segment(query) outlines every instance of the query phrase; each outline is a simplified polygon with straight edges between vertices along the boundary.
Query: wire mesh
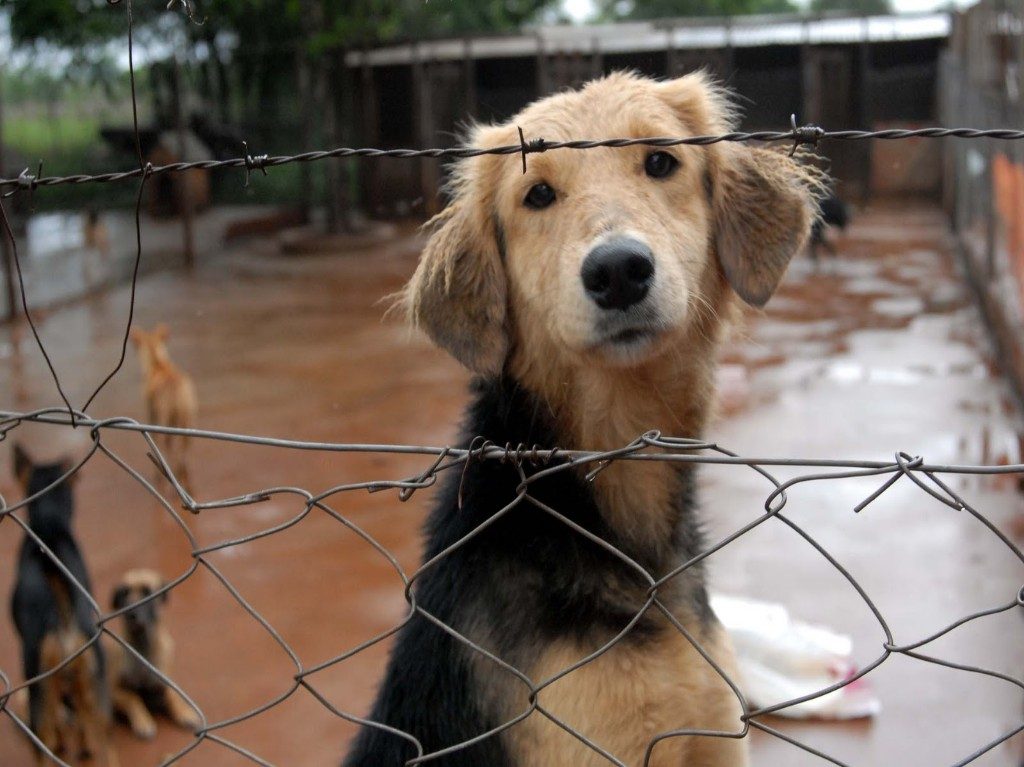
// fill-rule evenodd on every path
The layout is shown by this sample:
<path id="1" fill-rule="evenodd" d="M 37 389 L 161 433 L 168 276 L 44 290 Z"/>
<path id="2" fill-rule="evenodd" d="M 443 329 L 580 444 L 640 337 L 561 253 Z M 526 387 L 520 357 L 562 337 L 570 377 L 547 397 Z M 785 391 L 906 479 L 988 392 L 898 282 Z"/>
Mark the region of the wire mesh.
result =
<path id="1" fill-rule="evenodd" d="M 16 682 L 0 668 L 0 711 L 55 765 L 69 764 L 42 741 L 13 703 L 18 693 L 61 672 L 106 636 L 185 700 L 202 722 L 187 745 L 161 761 L 171 766 L 208 741 L 259 765 L 270 764 L 222 733 L 231 726 L 256 717 L 298 694 L 308 694 L 339 719 L 403 737 L 417 752 L 407 764 L 431 763 L 487 738 L 496 738 L 528 717 L 546 717 L 608 763 L 625 767 L 624 761 L 542 707 L 541 691 L 613 650 L 648 613 L 659 612 L 729 686 L 743 711 L 731 731 L 672 730 L 659 733 L 648 743 L 643 765 L 649 764 L 658 742 L 679 737 L 740 738 L 755 728 L 835 765 L 846 763 L 770 725 L 764 717 L 851 685 L 896 656 L 1000 680 L 1024 691 L 1024 681 L 985 667 L 953 662 L 922 651 L 927 645 L 976 620 L 1024 606 L 1024 587 L 987 608 L 965 614 L 925 637 L 897 638 L 875 600 L 842 563 L 785 512 L 788 490 L 803 483 L 877 476 L 880 486 L 853 508 L 859 513 L 903 479 L 950 509 L 970 515 L 1023 564 L 1024 554 L 989 518 L 952 489 L 947 475 L 1024 474 L 1024 466 L 938 465 L 899 451 L 891 461 L 744 457 L 711 442 L 646 433 L 614 451 L 563 450 L 551 445 L 495 445 L 479 438 L 462 447 L 303 442 L 195 429 L 180 429 L 119 417 L 97 420 L 86 412 L 92 400 L 122 366 L 135 303 L 135 282 L 142 253 L 140 210 L 146 183 L 152 176 L 194 169 L 244 169 L 246 175 L 282 164 L 344 158 L 466 158 L 483 154 L 522 155 L 524 168 L 530 153 L 601 147 L 700 145 L 752 141 L 815 144 L 823 140 L 896 140 L 916 137 L 1011 140 L 1024 140 L 1024 130 L 927 128 L 914 130 L 828 131 L 816 126 L 798 127 L 794 119 L 790 130 L 689 137 L 633 138 L 547 142 L 539 138 L 497 148 L 396 149 L 344 148 L 282 156 L 250 155 L 221 161 L 207 160 L 154 167 L 138 156 L 138 168 L 95 175 L 42 176 L 42 170 L 0 180 L 0 191 L 32 193 L 39 187 L 138 180 L 135 269 L 130 306 L 119 360 L 80 409 L 72 406 L 34 325 L 21 277 L 15 239 L 0 198 L 0 221 L 11 244 L 21 290 L 21 304 L 65 406 L 28 412 L 0 411 L 0 442 L 8 441 L 24 423 L 88 430 L 92 447 L 53 484 L 14 503 L 0 496 L 0 523 L 8 520 L 36 545 L 88 603 L 95 618 L 95 631 L 58 664 L 36 677 Z M 458 548 L 471 545 L 487 523 L 476 528 L 415 570 L 405 571 L 394 554 L 352 519 L 333 508 L 332 501 L 342 493 L 394 491 L 402 502 L 435 484 L 444 472 L 464 472 L 473 461 L 497 461 L 508 465 L 521 478 L 514 496 L 493 518 L 513 514 L 529 503 L 636 570 L 649 586 L 644 602 L 611 640 L 549 678 L 533 679 L 423 609 L 414 586 L 422 573 Z M 853 676 L 804 696 L 755 708 L 743 696 L 740 685 L 681 622 L 660 595 L 673 582 L 718 551 L 771 520 L 790 528 L 844 578 L 877 621 L 882 643 L 879 655 Z M 351 530 L 389 562 L 403 585 L 408 610 L 401 623 L 324 662 L 308 665 L 269 620 L 245 597 L 209 556 L 283 532 L 318 512 Z M 644 461 L 747 467 L 768 483 L 761 515 L 664 573 L 650 572 L 616 548 L 535 497 L 530 490 L 539 479 L 563 472 L 581 472 L 591 481 L 612 463 Z M 472 739 L 430 752 L 411 734 L 336 707 L 318 688 L 312 676 L 388 640 L 417 615 L 429 621 L 471 653 L 496 663 L 526 686 L 529 707 Z M 192 560 L 186 571 L 143 599 L 115 610 L 106 610 L 27 523 L 26 507 L 102 454 L 153 497 L 186 540 Z M 277 646 L 294 668 L 287 690 L 251 710 L 212 722 L 187 691 L 109 627 L 115 619 L 178 588 L 202 570 L 209 573 Z M 327 453 L 403 454 L 423 457 L 423 471 L 407 477 L 342 484 L 317 492 L 298 487 L 265 487 L 239 496 L 202 500 L 192 497 L 156 442 L 161 435 Z M 210 545 L 201 545 L 178 509 L 198 515 L 217 509 L 253 506 L 280 495 L 300 498 L 302 510 L 283 523 Z M 135 434 L 172 489 L 165 493 L 104 439 L 113 431 Z M 1024 729 L 1024 720 L 954 763 L 967 765 Z M 123 0 L 127 14 L 129 58 L 134 103 L 131 0 Z M 808 472 L 786 480 L 777 479 L 770 467 L 802 468 Z M 178 5 L 194 22 L 191 4 L 182 1 Z"/>
<path id="2" fill-rule="evenodd" d="M 1023 681 L 992 669 L 951 661 L 925 652 L 922 648 L 975 620 L 1024 606 L 1024 588 L 987 608 L 966 614 L 924 637 L 897 638 L 875 600 L 842 563 L 800 525 L 784 513 L 788 491 L 803 483 L 876 476 L 881 484 L 853 509 L 859 513 L 904 478 L 950 509 L 970 515 L 1024 564 L 1024 554 L 991 520 L 950 487 L 949 475 L 988 475 L 1024 473 L 1024 465 L 984 466 L 927 463 L 922 457 L 897 452 L 892 461 L 744 457 L 712 442 L 664 436 L 653 430 L 617 450 L 597 452 L 495 444 L 476 439 L 465 448 L 308 442 L 145 424 L 126 418 L 92 419 L 80 411 L 75 422 L 89 433 L 92 447 L 56 482 L 66 481 L 98 455 L 105 455 L 152 496 L 187 540 L 192 562 L 186 571 L 144 599 L 116 610 L 105 610 L 50 551 L 25 520 L 24 508 L 54 485 L 14 503 L 0 498 L 0 521 L 9 518 L 52 559 L 96 613 L 96 630 L 83 645 L 44 675 L 15 684 L 4 674 L 0 710 L 57 765 L 68 763 L 46 748 L 10 702 L 16 693 L 61 670 L 106 634 L 187 701 L 203 722 L 186 746 L 163 760 L 162 765 L 174 764 L 207 740 L 261 765 L 269 763 L 220 733 L 224 729 L 265 712 L 304 690 L 340 719 L 393 732 L 388 726 L 335 707 L 310 677 L 386 641 L 417 615 L 430 621 L 470 651 L 501 665 L 528 687 L 530 707 L 469 742 L 449 744 L 441 751 L 427 752 L 411 733 L 396 733 L 416 746 L 416 757 L 407 764 L 426 763 L 470 746 L 484 737 L 496 737 L 528 716 L 547 716 L 610 764 L 625 765 L 619 758 L 543 709 L 540 696 L 544 689 L 615 648 L 648 613 L 660 612 L 729 685 L 744 712 L 731 732 L 700 732 L 701 737 L 743 737 L 754 727 L 835 765 L 846 763 L 777 729 L 763 718 L 857 682 L 896 654 L 926 663 L 999 679 L 1024 691 Z M 470 461 L 498 461 L 506 464 L 521 477 L 516 493 L 492 520 L 529 503 L 634 567 L 649 585 L 647 598 L 611 641 L 547 679 L 532 679 L 521 669 L 514 668 L 417 605 L 415 584 L 423 572 L 456 549 L 471 545 L 490 519 L 411 572 L 405 570 L 393 554 L 350 517 L 338 512 L 331 503 L 342 493 L 396 491 L 400 500 L 408 500 L 416 491 L 432 487 L 444 472 L 462 472 Z M 786 525 L 840 573 L 877 621 L 881 642 L 881 653 L 853 676 L 809 694 L 754 709 L 743 696 L 740 685 L 658 596 L 669 584 L 719 550 L 771 520 Z M 315 665 L 307 664 L 265 616 L 245 598 L 209 555 L 283 532 L 314 513 L 322 513 L 349 529 L 389 561 L 403 585 L 408 610 L 402 622 L 357 646 Z M 532 484 L 559 472 L 582 472 L 592 479 L 614 461 L 654 461 L 746 467 L 763 478 L 769 487 L 759 516 L 663 574 L 649 572 L 625 554 L 530 494 Z M 212 575 L 281 650 L 295 668 L 286 691 L 248 711 L 220 721 L 210 721 L 186 691 L 112 630 L 110 623 L 128 611 L 177 588 L 202 568 Z M 182 486 L 157 444 L 158 436 L 174 434 L 204 440 L 332 453 L 406 454 L 423 457 L 423 471 L 403 478 L 342 484 L 317 492 L 297 487 L 264 487 L 243 495 L 198 501 Z M 301 498 L 302 509 L 286 521 L 256 532 L 201 546 L 178 510 L 195 514 L 262 503 L 277 496 Z M 113 430 L 136 434 L 173 489 L 166 494 L 103 439 Z M 0 412 L 0 436 L 7 441 L 25 423 L 46 424 L 53 428 L 71 428 L 72 421 L 62 408 L 50 408 L 27 412 Z M 1024 729 L 1024 721 L 954 763 L 968 764 Z M 648 764 L 655 746 L 665 739 L 697 734 L 687 729 L 659 733 L 649 744 L 644 764 Z M 775 477 L 769 467 L 802 468 L 808 471 L 784 481 Z"/>

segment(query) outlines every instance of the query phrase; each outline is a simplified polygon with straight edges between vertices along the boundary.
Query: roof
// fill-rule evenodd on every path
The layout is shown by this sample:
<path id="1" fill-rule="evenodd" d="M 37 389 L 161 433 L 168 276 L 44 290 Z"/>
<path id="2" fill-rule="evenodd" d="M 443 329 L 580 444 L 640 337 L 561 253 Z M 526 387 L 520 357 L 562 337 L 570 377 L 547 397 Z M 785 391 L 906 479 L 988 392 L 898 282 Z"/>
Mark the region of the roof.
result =
<path id="1" fill-rule="evenodd" d="M 417 60 L 447 60 L 529 57 L 539 54 L 599 53 L 608 54 L 653 51 L 784 45 L 905 41 L 947 38 L 951 30 L 951 14 L 940 12 L 930 14 L 862 16 L 824 16 L 788 15 L 680 19 L 673 22 L 661 21 L 584 26 L 578 25 L 541 26 L 519 35 L 424 41 L 351 52 L 345 58 L 349 67 L 407 64 Z"/>

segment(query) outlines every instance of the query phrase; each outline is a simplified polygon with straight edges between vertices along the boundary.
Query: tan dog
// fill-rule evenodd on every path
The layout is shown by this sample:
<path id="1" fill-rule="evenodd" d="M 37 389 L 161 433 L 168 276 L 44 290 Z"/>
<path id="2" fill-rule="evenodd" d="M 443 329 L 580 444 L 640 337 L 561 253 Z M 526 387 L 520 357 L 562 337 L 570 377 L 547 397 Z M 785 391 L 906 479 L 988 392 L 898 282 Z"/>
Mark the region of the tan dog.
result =
<path id="1" fill-rule="evenodd" d="M 156 735 L 156 724 L 152 713 L 163 713 L 181 727 L 194 731 L 201 723 L 200 717 L 184 699 L 116 641 L 105 637 L 108 647 L 111 692 L 114 710 L 127 720 L 132 731 L 138 738 L 149 739 Z M 164 675 L 170 674 L 174 648 L 173 640 L 159 618 L 160 607 L 168 600 L 165 593 L 123 613 L 121 638 Z M 162 577 L 149 569 L 136 569 L 127 572 L 115 588 L 112 597 L 112 608 L 118 610 L 141 601 L 165 586 Z"/>
<path id="2" fill-rule="evenodd" d="M 818 173 L 779 152 L 720 142 L 709 146 L 568 149 L 530 155 L 524 175 L 520 156 L 482 155 L 457 164 L 450 206 L 430 223 L 431 236 L 400 304 L 431 338 L 477 374 L 463 446 L 479 435 L 497 444 L 605 450 L 622 447 L 652 428 L 694 439 L 702 436 L 712 404 L 716 350 L 737 299 L 759 307 L 769 299 L 809 232 L 821 186 Z M 748 762 L 739 699 L 674 622 L 734 678 L 732 646 L 709 606 L 702 568 L 691 565 L 657 588 L 658 599 L 672 618 L 648 602 L 651 584 L 621 554 L 657 580 L 704 552 L 695 495 L 695 467 L 675 462 L 614 462 L 588 482 L 588 466 L 548 474 L 529 485 L 529 500 L 505 513 L 522 482 L 517 470 L 488 460 L 470 464 L 443 489 L 427 527 L 430 567 L 417 578 L 417 607 L 522 673 L 540 690 L 532 711 L 529 685 L 483 654 L 415 616 L 398 637 L 371 719 L 415 737 L 427 753 L 451 749 L 438 763 L 450 767 L 594 767 L 610 763 L 596 745 L 631 767 L 741 767 Z M 520 135 L 551 140 L 693 136 L 729 132 L 736 122 L 727 94 L 701 73 L 666 82 L 618 73 L 534 104 L 505 124 L 474 129 L 468 144 L 485 148 L 517 144 Z M 397 767 L 417 754 L 410 743 L 381 728 L 365 727 L 347 759 L 346 767 Z M 598 657 L 562 677 L 560 673 L 592 654 Z M 580 534 L 581 529 L 613 547 L 617 555 Z"/>
<path id="3" fill-rule="evenodd" d="M 144 379 L 144 396 L 147 407 L 147 419 L 153 424 L 187 429 L 194 425 L 198 408 L 196 392 L 192 380 L 171 361 L 165 344 L 170 332 L 166 325 L 161 322 L 150 332 L 137 327 L 131 330 L 131 337 L 137 350 Z M 188 437 L 176 435 L 157 435 L 155 440 L 179 482 L 187 488 L 189 480 L 187 457 Z"/>

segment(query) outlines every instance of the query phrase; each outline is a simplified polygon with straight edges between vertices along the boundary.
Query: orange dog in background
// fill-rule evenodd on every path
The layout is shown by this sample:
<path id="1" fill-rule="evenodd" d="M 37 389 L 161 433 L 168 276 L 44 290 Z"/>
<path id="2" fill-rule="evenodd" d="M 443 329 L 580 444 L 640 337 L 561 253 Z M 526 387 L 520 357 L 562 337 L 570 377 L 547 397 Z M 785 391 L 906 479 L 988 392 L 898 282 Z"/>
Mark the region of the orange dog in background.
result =
<path id="1" fill-rule="evenodd" d="M 147 408 L 147 420 L 153 424 L 178 428 L 190 428 L 195 422 L 198 406 L 195 388 L 191 378 L 171 361 L 166 346 L 169 330 L 165 324 L 160 323 L 151 332 L 136 327 L 132 329 L 131 337 L 137 350 L 144 379 L 144 397 Z M 187 487 L 189 478 L 186 457 L 188 443 L 186 437 L 175 435 L 156 435 L 156 442 L 179 482 Z"/>

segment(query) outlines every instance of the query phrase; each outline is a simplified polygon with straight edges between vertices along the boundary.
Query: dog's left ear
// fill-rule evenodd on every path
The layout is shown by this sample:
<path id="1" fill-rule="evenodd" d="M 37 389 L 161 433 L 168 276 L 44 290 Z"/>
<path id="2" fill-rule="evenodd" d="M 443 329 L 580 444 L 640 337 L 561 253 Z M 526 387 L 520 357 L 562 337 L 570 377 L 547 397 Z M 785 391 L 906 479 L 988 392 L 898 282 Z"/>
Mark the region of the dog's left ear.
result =
<path id="1" fill-rule="evenodd" d="M 714 246 L 726 277 L 737 294 L 748 304 L 759 307 L 764 306 L 782 280 L 789 262 L 805 243 L 817 210 L 817 200 L 822 188 L 822 174 L 815 167 L 802 164 L 780 152 L 735 145 L 719 145 L 709 157 L 708 177 L 713 215 Z"/>
<path id="2" fill-rule="evenodd" d="M 431 233 L 416 270 L 400 299 L 413 323 L 425 330 L 434 342 L 445 349 L 470 370 L 482 375 L 494 375 L 501 372 L 508 350 L 506 279 L 493 222 L 483 209 L 484 205 L 471 188 L 462 188 L 448 208 L 426 225 Z"/>

